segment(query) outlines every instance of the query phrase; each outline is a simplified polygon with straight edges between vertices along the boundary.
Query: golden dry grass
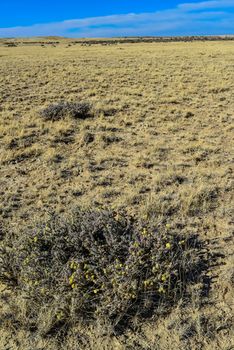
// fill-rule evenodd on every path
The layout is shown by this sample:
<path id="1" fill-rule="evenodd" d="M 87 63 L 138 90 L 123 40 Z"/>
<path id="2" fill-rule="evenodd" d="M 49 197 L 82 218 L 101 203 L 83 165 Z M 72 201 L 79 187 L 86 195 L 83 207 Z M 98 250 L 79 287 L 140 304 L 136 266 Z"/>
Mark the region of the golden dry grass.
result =
<path id="1" fill-rule="evenodd" d="M 76 45 L 68 47 L 67 42 L 63 41 L 55 47 L 28 46 L 10 47 L 0 46 L 0 212 L 3 224 L 20 230 L 45 216 L 48 210 L 68 211 L 77 204 L 84 205 L 123 207 L 138 215 L 151 214 L 159 220 L 166 215 L 168 223 L 188 233 L 193 232 L 208 240 L 211 251 L 216 259 L 209 272 L 211 280 L 209 296 L 204 296 L 204 302 L 200 303 L 194 293 L 194 303 L 185 309 L 179 306 L 169 316 L 154 323 L 145 324 L 137 333 L 129 332 L 121 338 L 101 337 L 98 329 L 88 329 L 89 339 L 83 345 L 83 349 L 226 349 L 233 349 L 233 282 L 234 277 L 232 255 L 233 251 L 232 220 L 232 185 L 234 84 L 233 63 L 234 47 L 232 42 L 215 42 L 136 44 L 124 44 L 112 46 L 87 46 Z M 75 120 L 68 117 L 57 122 L 43 121 L 38 112 L 42 107 L 61 100 L 68 101 L 87 101 L 93 103 L 94 117 L 84 120 Z M 15 332 L 9 329 L 9 333 L 2 331 L 1 349 L 57 349 L 54 339 L 33 341 L 25 330 Z M 77 337 L 73 331 L 64 349 L 76 349 Z M 7 308 L 3 301 L 1 309 Z"/>

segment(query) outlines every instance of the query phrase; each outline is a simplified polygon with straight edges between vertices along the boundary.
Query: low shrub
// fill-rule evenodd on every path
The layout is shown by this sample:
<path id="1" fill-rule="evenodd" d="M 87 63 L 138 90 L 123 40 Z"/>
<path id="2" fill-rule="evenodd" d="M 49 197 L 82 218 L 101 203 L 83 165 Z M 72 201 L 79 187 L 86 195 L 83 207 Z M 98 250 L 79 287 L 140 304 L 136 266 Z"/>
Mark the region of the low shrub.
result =
<path id="1" fill-rule="evenodd" d="M 49 120 L 54 121 L 59 120 L 63 118 L 68 116 L 69 117 L 77 119 L 85 119 L 91 116 L 91 104 L 86 102 L 58 102 L 60 103 L 50 105 L 40 111 L 39 110 L 39 115 L 45 120 Z"/>
<path id="2" fill-rule="evenodd" d="M 106 325 L 114 331 L 123 331 L 135 320 L 156 316 L 161 312 L 168 311 L 176 301 L 186 295 L 188 284 L 199 280 L 205 264 L 201 252 L 202 245 L 195 236 L 183 237 L 173 232 L 168 225 L 160 225 L 156 227 L 144 220 L 138 220 L 122 211 L 117 212 L 104 209 L 100 210 L 87 210 L 77 209 L 70 218 L 59 217 L 54 215 L 45 223 L 28 232 L 22 232 L 17 236 L 7 233 L 1 243 L 0 274 L 0 280 L 15 290 L 17 300 L 23 301 L 24 307 L 24 321 L 28 327 L 39 330 L 43 334 L 49 334 L 78 323 L 88 323 L 97 321 Z"/>

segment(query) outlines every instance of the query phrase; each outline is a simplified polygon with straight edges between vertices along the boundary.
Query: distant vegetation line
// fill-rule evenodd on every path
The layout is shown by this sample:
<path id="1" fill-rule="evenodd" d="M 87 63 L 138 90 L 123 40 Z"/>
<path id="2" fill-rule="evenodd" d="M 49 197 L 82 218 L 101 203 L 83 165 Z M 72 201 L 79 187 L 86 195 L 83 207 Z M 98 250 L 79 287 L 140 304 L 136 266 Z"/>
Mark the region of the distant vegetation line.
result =
<path id="1" fill-rule="evenodd" d="M 55 45 L 65 41 L 71 44 L 92 45 L 100 44 L 103 45 L 110 45 L 128 43 L 146 43 L 177 42 L 182 42 L 205 41 L 217 41 L 234 40 L 234 35 L 218 35 L 216 36 L 172 36 L 164 37 L 160 36 L 152 37 L 130 37 L 108 38 L 102 38 L 88 39 L 90 38 L 82 39 L 75 39 L 60 37 L 44 37 L 24 38 L 26 39 L 18 38 L 5 38 L 0 39 L 0 43 L 7 46 L 15 46 L 19 44 L 24 45 L 44 45 L 46 44 Z"/>

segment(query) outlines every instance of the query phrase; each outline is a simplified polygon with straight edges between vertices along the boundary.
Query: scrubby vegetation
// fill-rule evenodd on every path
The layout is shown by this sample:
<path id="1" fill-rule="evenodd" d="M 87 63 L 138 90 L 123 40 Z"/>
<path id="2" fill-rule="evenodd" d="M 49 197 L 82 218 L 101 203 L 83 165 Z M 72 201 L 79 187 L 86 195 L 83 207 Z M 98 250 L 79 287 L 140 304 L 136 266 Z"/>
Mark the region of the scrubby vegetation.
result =
<path id="1" fill-rule="evenodd" d="M 77 103 L 69 102 L 65 102 L 61 101 L 61 102 L 54 104 L 50 105 L 47 107 L 39 111 L 40 116 L 45 120 L 49 120 L 54 121 L 59 120 L 67 116 L 72 118 L 83 119 L 90 117 L 91 105 L 90 103 L 84 102 L 75 102 Z"/>
<path id="2" fill-rule="evenodd" d="M 30 232 L 23 232 L 18 236 L 6 234 L 1 246 L 0 277 L 1 281 L 13 289 L 21 303 L 14 313 L 19 322 L 26 322 L 27 327 L 38 330 L 44 335 L 78 323 L 99 321 L 102 325 L 107 325 L 115 332 L 126 331 L 133 318 L 138 321 L 148 317 L 158 316 L 164 312 L 168 312 L 179 298 L 186 297 L 187 284 L 201 281 L 201 275 L 205 267 L 205 257 L 200 254 L 202 245 L 195 236 L 184 237 L 172 231 L 169 224 L 156 227 L 151 223 L 144 220 L 135 219 L 124 212 L 116 212 L 108 210 L 85 210 L 77 209 L 69 219 L 62 218 L 52 215 L 49 221 L 37 227 Z"/>

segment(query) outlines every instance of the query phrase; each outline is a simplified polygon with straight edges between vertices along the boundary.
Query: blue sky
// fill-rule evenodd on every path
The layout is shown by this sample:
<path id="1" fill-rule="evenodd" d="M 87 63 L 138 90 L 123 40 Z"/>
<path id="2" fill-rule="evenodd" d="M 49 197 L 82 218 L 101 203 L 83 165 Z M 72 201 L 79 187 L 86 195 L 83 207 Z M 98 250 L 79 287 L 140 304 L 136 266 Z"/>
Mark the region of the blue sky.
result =
<path id="1" fill-rule="evenodd" d="M 98 37 L 156 35 L 201 35 L 234 34 L 234 0 L 208 0 L 204 1 L 194 0 L 121 0 L 102 0 L 98 1 L 60 0 L 0 0 L 0 37 L 17 37 L 40 36 L 56 35 L 70 37 Z"/>

